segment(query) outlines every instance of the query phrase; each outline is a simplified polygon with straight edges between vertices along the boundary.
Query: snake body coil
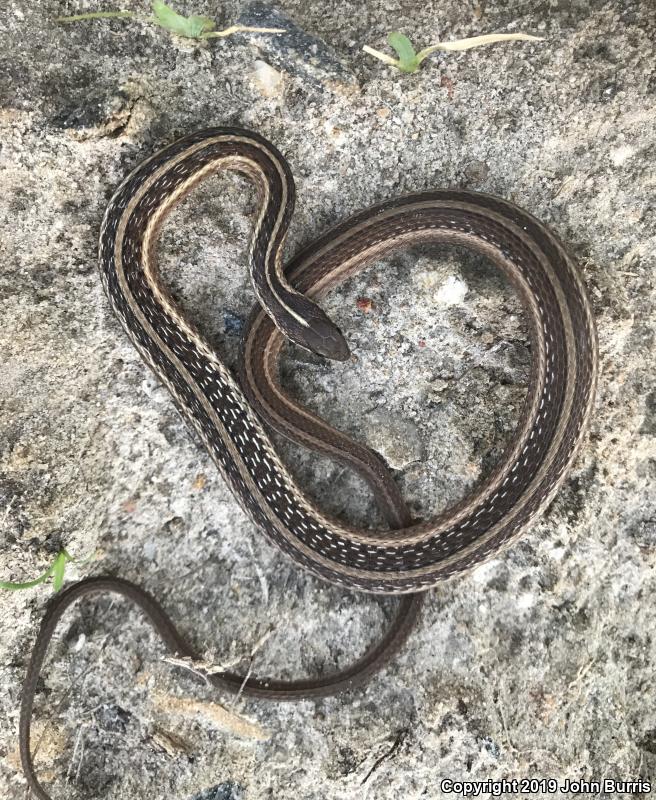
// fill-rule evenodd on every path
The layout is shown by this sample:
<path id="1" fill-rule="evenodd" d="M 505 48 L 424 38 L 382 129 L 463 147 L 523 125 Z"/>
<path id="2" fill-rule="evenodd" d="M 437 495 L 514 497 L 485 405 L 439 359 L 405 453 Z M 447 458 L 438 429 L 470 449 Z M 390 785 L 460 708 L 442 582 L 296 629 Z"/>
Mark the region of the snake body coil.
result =
<path id="1" fill-rule="evenodd" d="M 100 266 L 108 295 L 130 338 L 172 393 L 182 411 L 196 429 L 240 502 L 266 534 L 298 563 L 330 581 L 369 592 L 400 593 L 421 591 L 489 556 L 517 535 L 553 497 L 577 451 L 592 405 L 597 363 L 595 331 L 589 301 L 575 266 L 555 236 L 529 214 L 500 198 L 464 191 L 439 191 L 405 197 L 367 210 L 329 232 L 294 260 L 287 273 L 306 295 L 316 295 L 391 249 L 425 240 L 458 243 L 486 255 L 502 269 L 521 294 L 531 323 L 533 365 L 529 389 L 517 430 L 497 468 L 474 493 L 436 519 L 391 532 L 352 529 L 329 518 L 306 498 L 280 461 L 263 426 L 232 374 L 177 308 L 157 277 L 153 249 L 165 213 L 204 176 L 225 166 L 241 170 L 256 179 L 262 200 L 251 249 L 251 273 L 259 301 L 283 334 L 318 352 L 342 359 L 349 351 L 339 331 L 309 298 L 291 288 L 281 269 L 281 251 L 292 212 L 294 192 L 288 165 L 272 144 L 254 134 L 232 129 L 213 129 L 191 135 L 163 150 L 137 168 L 121 186 L 109 204 L 100 236 Z M 258 390 L 266 379 L 266 361 L 276 349 L 260 313 L 252 323 L 243 366 L 250 396 L 263 400 L 262 416 L 284 427 L 286 414 L 268 400 L 272 394 Z M 305 430 L 316 440 L 326 439 L 326 428 L 305 414 Z M 281 406 L 298 414 L 286 401 Z"/>
<path id="2" fill-rule="evenodd" d="M 334 583 L 373 593 L 406 594 L 385 637 L 350 668 L 322 679 L 284 682 L 225 674 L 212 676 L 212 682 L 228 689 L 278 699 L 319 696 L 354 686 L 380 667 L 408 636 L 420 607 L 422 591 L 489 558 L 514 539 L 554 496 L 579 448 L 592 407 L 597 373 L 596 333 L 590 303 L 576 268 L 557 238 L 533 216 L 501 198 L 467 191 L 445 190 L 406 196 L 368 209 L 326 233 L 282 268 L 281 253 L 294 205 L 294 183 L 285 158 L 264 138 L 241 129 L 217 128 L 192 134 L 153 155 L 130 174 L 110 201 L 101 228 L 99 257 L 102 280 L 113 307 L 134 345 L 171 392 L 179 409 L 197 432 L 242 506 L 271 540 L 303 567 Z M 533 362 L 528 392 L 516 431 L 496 469 L 466 498 L 431 521 L 414 524 L 381 458 L 301 407 L 283 392 L 277 380 L 277 360 L 285 337 L 328 358 L 345 359 L 350 354 L 344 337 L 313 300 L 386 252 L 421 241 L 449 242 L 470 248 L 492 260 L 512 282 L 523 301 L 530 324 Z M 154 250 L 160 225 L 170 209 L 204 177 L 222 168 L 235 169 L 252 177 L 260 193 L 260 209 L 251 244 L 250 271 L 260 305 L 252 313 L 244 341 L 240 383 L 177 307 L 157 275 Z M 353 529 L 327 516 L 304 495 L 277 456 L 263 422 L 295 440 L 341 460 L 358 470 L 373 487 L 393 530 L 373 531 Z M 20 726 L 21 759 L 30 788 L 42 800 L 50 798 L 36 778 L 30 750 L 30 721 L 37 682 L 51 636 L 65 608 L 85 594 L 112 590 L 140 605 L 171 651 L 196 658 L 158 603 L 135 585 L 115 578 L 91 578 L 74 585 L 53 600 L 42 621 L 23 690 Z"/>

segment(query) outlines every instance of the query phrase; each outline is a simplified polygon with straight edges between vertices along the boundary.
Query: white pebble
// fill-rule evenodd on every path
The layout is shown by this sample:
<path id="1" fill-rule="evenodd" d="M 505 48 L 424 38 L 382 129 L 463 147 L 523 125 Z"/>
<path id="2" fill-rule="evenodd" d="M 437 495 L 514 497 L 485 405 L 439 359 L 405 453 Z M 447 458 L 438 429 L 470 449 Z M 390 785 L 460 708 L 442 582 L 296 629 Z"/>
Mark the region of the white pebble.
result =
<path id="1" fill-rule="evenodd" d="M 264 61 L 256 60 L 254 64 L 254 69 L 252 73 L 253 80 L 261 94 L 266 97 L 274 97 L 281 94 L 283 86 L 283 75 Z"/>
<path id="2" fill-rule="evenodd" d="M 621 166 L 636 153 L 635 148 L 629 145 L 623 145 L 611 151 L 610 156 L 612 163 L 616 166 Z"/>
<path id="3" fill-rule="evenodd" d="M 462 303 L 468 291 L 468 286 L 463 280 L 454 276 L 449 276 L 439 289 L 436 295 L 436 300 L 445 305 L 454 305 Z"/>

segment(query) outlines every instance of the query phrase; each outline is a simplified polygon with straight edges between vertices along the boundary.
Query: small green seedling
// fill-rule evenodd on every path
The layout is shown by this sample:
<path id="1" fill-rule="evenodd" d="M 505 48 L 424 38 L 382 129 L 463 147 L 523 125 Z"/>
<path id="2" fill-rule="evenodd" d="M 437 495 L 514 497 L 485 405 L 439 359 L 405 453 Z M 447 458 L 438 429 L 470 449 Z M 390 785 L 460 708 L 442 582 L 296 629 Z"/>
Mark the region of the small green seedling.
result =
<path id="1" fill-rule="evenodd" d="M 214 31 L 215 27 L 214 21 L 207 17 L 194 15 L 187 17 L 182 16 L 176 12 L 170 7 L 160 0 L 155 0 L 152 4 L 152 9 L 154 16 L 154 20 L 157 24 L 173 33 L 185 38 L 197 39 L 202 38 L 204 34 Z"/>
<path id="2" fill-rule="evenodd" d="M 195 40 L 229 36 L 235 33 L 244 32 L 275 33 L 284 33 L 285 29 L 273 28 L 262 28 L 239 25 L 234 25 L 220 31 L 215 30 L 216 26 L 214 21 L 208 17 L 193 15 L 186 17 L 182 16 L 161 0 L 152 0 L 152 17 L 142 17 L 134 12 L 124 11 L 93 12 L 71 16 L 57 17 L 55 22 L 70 23 L 93 19 L 116 19 L 123 18 L 140 19 L 145 22 L 153 23 L 181 37 Z"/>
<path id="3" fill-rule="evenodd" d="M 4 589 L 12 591 L 16 591 L 28 589 L 35 587 L 45 582 L 51 575 L 53 578 L 53 588 L 55 592 L 59 592 L 63 585 L 66 563 L 70 561 L 75 561 L 64 548 L 57 555 L 51 566 L 41 575 L 32 581 L 24 582 L 8 582 L 0 581 L 0 589 Z"/>
<path id="4" fill-rule="evenodd" d="M 405 73 L 413 73 L 417 71 L 423 61 L 434 52 L 441 51 L 461 51 L 485 45 L 503 41 L 542 41 L 543 38 L 521 33 L 513 34 L 492 34 L 479 36 L 447 42 L 441 42 L 430 46 L 416 52 L 408 37 L 399 32 L 393 32 L 388 35 L 388 43 L 396 51 L 398 59 L 364 45 L 363 50 L 387 64 L 395 67 Z"/>

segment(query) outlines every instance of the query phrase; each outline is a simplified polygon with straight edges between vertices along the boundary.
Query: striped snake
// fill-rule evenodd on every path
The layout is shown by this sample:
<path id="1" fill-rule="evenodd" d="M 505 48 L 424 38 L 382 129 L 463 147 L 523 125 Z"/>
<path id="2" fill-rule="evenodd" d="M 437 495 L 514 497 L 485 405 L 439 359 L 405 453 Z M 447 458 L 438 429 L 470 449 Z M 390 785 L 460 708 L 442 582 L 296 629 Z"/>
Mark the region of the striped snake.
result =
<path id="1" fill-rule="evenodd" d="M 283 267 L 282 252 L 294 205 L 294 183 L 288 164 L 276 148 L 259 135 L 241 129 L 215 128 L 188 135 L 144 161 L 127 177 L 111 199 L 102 224 L 99 251 L 101 277 L 112 307 L 135 346 L 171 393 L 181 412 L 198 434 L 241 505 L 265 534 L 297 563 L 328 581 L 371 593 L 406 595 L 384 639 L 349 669 L 320 680 L 282 682 L 223 674 L 212 678 L 219 686 L 280 699 L 326 694 L 362 681 L 383 664 L 405 639 L 417 615 L 423 591 L 488 559 L 516 538 L 553 498 L 578 451 L 592 407 L 597 373 L 596 332 L 590 303 L 575 265 L 553 233 L 527 212 L 496 196 L 460 190 L 433 191 L 393 199 L 358 214 L 324 234 Z M 382 255 L 400 247 L 427 241 L 459 244 L 491 259 L 510 280 L 522 299 L 530 325 L 532 364 L 528 391 L 516 430 L 496 468 L 463 500 L 430 521 L 413 521 L 382 459 L 294 402 L 281 388 L 277 375 L 278 358 L 285 338 L 327 358 L 345 360 L 350 354 L 345 338 L 316 303 L 324 293 Z M 250 176 L 259 191 L 259 210 L 249 253 L 250 274 L 259 304 L 252 312 L 244 339 L 239 382 L 174 302 L 157 274 L 155 249 L 161 224 L 174 206 L 203 178 L 221 169 L 233 169 Z M 354 467 L 370 482 L 388 518 L 390 530 L 358 530 L 328 516 L 303 493 L 277 455 L 265 425 Z M 140 605 L 172 651 L 196 657 L 156 601 L 133 584 L 114 578 L 91 578 L 74 585 L 56 598 L 45 614 L 25 683 L 21 713 L 21 755 L 30 786 L 39 798 L 49 798 L 34 776 L 29 744 L 29 725 L 36 684 L 49 640 L 64 609 L 85 593 L 116 590 Z"/>

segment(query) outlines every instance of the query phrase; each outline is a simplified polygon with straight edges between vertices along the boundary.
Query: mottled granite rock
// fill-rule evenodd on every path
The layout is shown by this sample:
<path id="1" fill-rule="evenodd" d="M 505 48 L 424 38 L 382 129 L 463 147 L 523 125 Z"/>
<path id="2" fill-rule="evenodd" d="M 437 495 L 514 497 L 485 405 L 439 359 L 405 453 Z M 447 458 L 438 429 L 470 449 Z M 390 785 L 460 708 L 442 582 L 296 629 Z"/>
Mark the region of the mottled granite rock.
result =
<path id="1" fill-rule="evenodd" d="M 656 17 L 647 2 L 485 2 L 326 3 L 285 0 L 266 13 L 294 24 L 293 36 L 274 40 L 246 35 L 199 44 L 170 37 L 159 28 L 118 20 L 57 26 L 54 16 L 101 5 L 11 0 L 0 20 L 0 297 L 2 308 L 0 579 L 33 577 L 46 568 L 62 543 L 77 558 L 95 553 L 95 561 L 71 565 L 69 579 L 106 571 L 136 580 L 158 596 L 198 646 L 216 660 L 248 663 L 252 649 L 272 629 L 252 661 L 257 674 L 312 675 L 347 663 L 379 633 L 394 604 L 326 586 L 290 565 L 250 524 L 110 313 L 96 273 L 96 240 L 105 205 L 116 184 L 140 159 L 184 132 L 213 124 L 239 124 L 259 130 L 287 154 L 299 190 L 288 253 L 356 210 L 395 194 L 438 186 L 465 186 L 510 197 L 553 226 L 579 260 L 593 300 L 600 334 L 601 381 L 592 431 L 569 479 L 549 510 L 517 545 L 467 576 L 432 591 L 421 624 L 402 654 L 364 690 L 330 700 L 284 705 L 222 698 L 190 674 L 168 664 L 144 621 L 124 603 L 101 598 L 67 612 L 41 683 L 35 724 L 52 715 L 39 746 L 39 773 L 57 797 L 112 800 L 169 798 L 438 799 L 441 779 L 656 777 L 656 532 L 656 458 L 654 134 Z M 432 246 L 393 254 L 331 294 L 324 305 L 344 329 L 358 361 L 331 365 L 288 348 L 283 367 L 285 386 L 332 423 L 386 452 L 414 515 L 427 518 L 456 501 L 497 459 L 520 411 L 530 361 L 522 309 L 513 292 L 487 263 L 460 250 Z M 180 302 L 232 364 L 253 294 L 246 277 L 246 250 L 257 198 L 246 180 L 222 174 L 203 184 L 166 225 L 160 248 L 161 269 Z M 25 794 L 15 747 L 19 693 L 28 655 L 50 589 L 0 595 L 0 798 Z M 415 76 L 403 76 L 362 53 L 362 44 L 384 48 L 386 32 L 397 27 L 423 43 L 493 31 L 528 31 L 546 37 L 541 44 L 511 44 L 434 58 Z M 368 488 L 340 466 L 283 444 L 284 453 L 301 484 L 331 512 L 364 526 L 381 520 Z M 218 24 L 244 20 L 253 8 L 229 1 Z M 180 2 L 180 11 L 215 15 L 217 4 Z"/>
<path id="2" fill-rule="evenodd" d="M 241 800 L 244 796 L 241 787 L 227 781 L 210 789 L 206 790 L 195 796 L 191 800 Z"/>
<path id="3" fill-rule="evenodd" d="M 339 56 L 335 49 L 319 36 L 311 34 L 298 25 L 291 16 L 278 8 L 262 2 L 256 2 L 248 4 L 238 18 L 238 23 L 242 25 L 257 28 L 281 29 L 285 32 L 274 36 L 257 32 L 249 32 L 238 34 L 253 43 L 264 59 L 268 59 L 272 65 L 321 89 L 332 87 L 356 87 L 356 78 L 346 59 Z"/>

